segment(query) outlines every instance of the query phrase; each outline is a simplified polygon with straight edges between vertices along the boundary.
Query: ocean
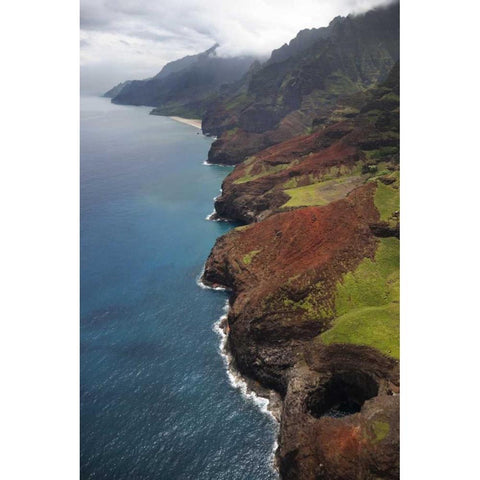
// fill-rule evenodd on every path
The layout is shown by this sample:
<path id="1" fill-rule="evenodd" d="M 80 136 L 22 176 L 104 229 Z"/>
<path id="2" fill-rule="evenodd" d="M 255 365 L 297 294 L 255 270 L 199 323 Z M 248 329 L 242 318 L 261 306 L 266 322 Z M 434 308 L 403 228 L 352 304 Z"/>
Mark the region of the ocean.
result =
<path id="1" fill-rule="evenodd" d="M 206 220 L 223 179 L 230 171 L 229 167 L 203 165 L 212 140 L 200 134 L 196 128 L 162 117 L 148 115 L 149 108 L 112 105 L 106 98 L 82 97 L 81 102 L 81 210 L 80 241 L 81 289 L 80 338 L 81 342 L 80 457 L 81 479 L 136 480 L 208 480 L 271 480 L 279 478 L 271 464 L 277 426 L 274 420 L 231 384 L 220 351 L 220 339 L 215 327 L 227 299 L 227 293 L 199 288 L 197 280 L 216 238 L 229 230 L 233 225 Z"/>

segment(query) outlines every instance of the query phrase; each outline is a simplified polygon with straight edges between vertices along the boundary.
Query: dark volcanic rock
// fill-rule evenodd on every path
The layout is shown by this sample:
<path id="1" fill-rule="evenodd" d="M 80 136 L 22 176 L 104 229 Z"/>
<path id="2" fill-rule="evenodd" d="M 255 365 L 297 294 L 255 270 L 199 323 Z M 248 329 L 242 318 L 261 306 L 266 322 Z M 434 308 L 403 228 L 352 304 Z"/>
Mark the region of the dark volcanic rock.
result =
<path id="1" fill-rule="evenodd" d="M 399 447 L 399 397 L 393 393 L 398 392 L 399 379 L 398 362 L 384 356 L 373 349 L 360 346 L 332 345 L 305 349 L 305 362 L 291 370 L 288 390 L 284 400 L 280 436 L 280 447 L 277 453 L 282 479 L 359 479 L 382 478 L 395 479 L 399 477 L 398 453 Z M 346 412 L 340 413 L 331 408 L 343 403 Z"/>
<path id="2" fill-rule="evenodd" d="M 211 285 L 223 285 L 233 290 L 232 305 L 228 318 L 230 329 L 229 344 L 240 371 L 283 393 L 285 385 L 284 370 L 294 365 L 299 347 L 327 328 L 332 318 L 330 312 L 336 283 L 344 273 L 355 268 L 364 257 L 373 257 L 377 242 L 368 224 L 378 221 L 378 213 L 373 203 L 374 184 L 369 184 L 358 189 L 349 198 L 331 204 L 323 208 L 312 207 L 275 215 L 260 223 L 241 229 L 237 229 L 218 240 L 206 264 L 203 281 Z M 323 318 L 320 314 L 310 315 L 298 307 L 297 301 L 318 293 L 318 309 L 326 312 Z M 321 284 L 321 293 L 317 292 Z"/>
<path id="3" fill-rule="evenodd" d="M 253 382 L 274 390 L 282 397 L 277 463 L 282 480 L 367 480 L 399 478 L 399 369 L 398 357 L 399 219 L 399 82 L 398 49 L 398 4 L 357 17 L 337 18 L 327 28 L 301 32 L 294 41 L 274 52 L 267 63 L 255 66 L 244 80 L 226 89 L 203 118 L 211 132 L 220 135 L 209 153 L 209 161 L 238 165 L 222 184 L 222 194 L 215 202 L 216 216 L 246 223 L 218 239 L 206 263 L 203 281 L 211 286 L 226 286 L 232 293 L 227 321 L 228 345 L 239 371 Z"/>
<path id="4" fill-rule="evenodd" d="M 375 226 L 382 223 L 374 202 L 376 183 L 370 182 L 354 190 L 344 199 L 333 202 L 324 207 L 307 207 L 273 215 L 258 223 L 238 228 L 219 238 L 206 263 L 203 281 L 213 286 L 224 285 L 232 291 L 228 319 L 228 344 L 238 369 L 243 374 L 280 393 L 283 399 L 279 445 L 277 456 L 281 478 L 294 480 L 398 478 L 398 398 L 399 384 L 398 361 L 368 346 L 345 344 L 326 345 L 319 339 L 322 332 L 328 331 L 335 316 L 335 294 L 338 283 L 346 273 L 355 270 L 364 258 L 374 258 L 379 241 L 375 234 Z"/>

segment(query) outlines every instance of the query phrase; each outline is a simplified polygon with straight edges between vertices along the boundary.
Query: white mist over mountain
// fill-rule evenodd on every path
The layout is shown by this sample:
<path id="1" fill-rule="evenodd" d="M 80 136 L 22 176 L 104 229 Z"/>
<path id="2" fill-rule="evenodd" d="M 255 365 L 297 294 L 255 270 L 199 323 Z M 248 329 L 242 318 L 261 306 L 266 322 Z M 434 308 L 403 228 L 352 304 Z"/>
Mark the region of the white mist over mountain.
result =
<path id="1" fill-rule="evenodd" d="M 80 35 L 82 91 L 97 94 L 102 93 L 117 83 L 129 79 L 139 79 L 153 76 L 169 61 L 204 51 L 217 42 L 221 45 L 217 52 L 221 56 L 252 54 L 265 57 L 274 49 L 289 41 L 302 29 L 326 26 L 336 16 L 363 12 L 375 7 L 391 3 L 395 0 L 295 0 L 244 0 L 240 2 L 233 0 L 216 1 L 210 0 L 81 0 L 81 31 Z"/>

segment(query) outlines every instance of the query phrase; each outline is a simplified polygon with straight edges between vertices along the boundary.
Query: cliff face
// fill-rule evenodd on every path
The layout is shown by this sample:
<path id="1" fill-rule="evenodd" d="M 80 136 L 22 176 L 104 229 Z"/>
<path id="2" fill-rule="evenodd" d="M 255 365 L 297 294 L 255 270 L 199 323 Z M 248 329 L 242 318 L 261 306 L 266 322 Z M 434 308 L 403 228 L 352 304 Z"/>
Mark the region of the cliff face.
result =
<path id="1" fill-rule="evenodd" d="M 247 223 L 260 220 L 274 213 L 300 206 L 323 205 L 333 200 L 345 197 L 349 192 L 369 179 L 379 178 L 386 182 L 394 183 L 398 175 L 399 145 L 399 123 L 398 119 L 399 103 L 399 68 L 397 63 L 386 80 L 381 85 L 358 94 L 340 97 L 327 120 L 313 127 L 311 134 L 295 137 L 252 155 L 236 167 L 222 184 L 222 195 L 214 202 L 217 216 Z"/>
<path id="2" fill-rule="evenodd" d="M 221 197 L 215 203 L 217 215 L 247 223 L 218 239 L 207 261 L 203 278 L 206 284 L 227 286 L 232 292 L 228 317 L 228 346 L 241 373 L 278 392 L 283 399 L 277 460 L 282 480 L 342 480 L 399 479 L 399 65 L 395 64 L 382 82 L 362 91 L 339 96 L 327 107 L 319 105 L 309 134 L 296 136 L 250 155 L 224 180 Z"/>
<path id="3" fill-rule="evenodd" d="M 398 238 L 377 236 L 376 229 L 382 214 L 375 205 L 378 187 L 375 182 L 368 182 L 354 190 L 345 198 L 321 207 L 307 207 L 273 215 L 263 221 L 236 229 L 218 240 L 206 264 L 204 281 L 211 285 L 223 285 L 233 290 L 228 318 L 229 346 L 238 368 L 243 374 L 280 393 L 284 399 L 277 456 L 282 479 L 347 479 L 398 478 L 398 395 L 399 387 L 398 364 Z"/>
<path id="4" fill-rule="evenodd" d="M 185 57 L 168 64 L 155 76 L 149 79 L 130 81 L 115 87 L 104 95 L 111 97 L 113 103 L 129 105 L 140 105 L 156 107 L 151 113 L 162 115 L 175 115 L 200 118 L 204 113 L 206 106 L 212 99 L 221 85 L 234 82 L 241 78 L 248 70 L 255 58 L 247 56 L 243 57 L 221 58 L 216 55 L 217 44 L 201 54 Z"/>
<path id="5" fill-rule="evenodd" d="M 304 134 L 310 129 L 315 118 L 328 117 L 339 96 L 362 91 L 384 79 L 399 57 L 399 8 L 397 4 L 372 11 L 360 16 L 339 17 L 333 20 L 327 28 L 303 31 L 289 44 L 273 52 L 271 58 L 242 82 L 236 89 L 232 88 L 212 104 L 203 117 L 203 132 L 219 136 L 209 154 L 209 163 L 236 164 L 258 151 L 297 135 Z"/>

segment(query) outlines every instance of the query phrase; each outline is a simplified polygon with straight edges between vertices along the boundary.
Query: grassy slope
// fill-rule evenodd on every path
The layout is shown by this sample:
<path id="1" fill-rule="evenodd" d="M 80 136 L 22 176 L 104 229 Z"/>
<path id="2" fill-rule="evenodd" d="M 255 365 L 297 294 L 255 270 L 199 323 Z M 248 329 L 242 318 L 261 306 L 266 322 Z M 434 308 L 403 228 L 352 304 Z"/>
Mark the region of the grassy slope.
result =
<path id="1" fill-rule="evenodd" d="M 371 346 L 392 357 L 399 358 L 399 240 L 393 237 L 381 239 L 374 261 L 366 258 L 354 272 L 349 272 L 337 287 L 337 291 L 335 308 L 337 316 L 331 328 L 319 336 L 324 344 L 339 343 L 351 343 Z"/>
<path id="2" fill-rule="evenodd" d="M 262 172 L 255 174 L 250 174 L 253 165 L 249 165 L 246 170 L 246 175 L 234 181 L 235 184 L 240 184 L 249 182 L 265 176 L 274 174 L 291 166 L 296 163 L 292 162 L 291 164 L 281 164 L 273 166 L 262 166 Z"/>
<path id="3" fill-rule="evenodd" d="M 290 200 L 283 205 L 283 207 L 289 207 L 312 206 L 316 205 L 321 206 L 346 196 L 351 190 L 363 183 L 364 178 L 360 176 L 352 176 L 348 177 L 341 177 L 337 179 L 333 179 L 304 186 L 283 190 L 290 196 Z"/>
<path id="4" fill-rule="evenodd" d="M 381 220 L 387 221 L 391 220 L 394 212 L 399 211 L 400 207 L 399 189 L 389 186 L 385 185 L 381 182 L 377 182 L 377 187 L 375 195 L 375 205 L 379 211 Z"/>

